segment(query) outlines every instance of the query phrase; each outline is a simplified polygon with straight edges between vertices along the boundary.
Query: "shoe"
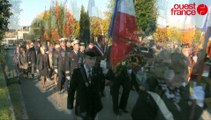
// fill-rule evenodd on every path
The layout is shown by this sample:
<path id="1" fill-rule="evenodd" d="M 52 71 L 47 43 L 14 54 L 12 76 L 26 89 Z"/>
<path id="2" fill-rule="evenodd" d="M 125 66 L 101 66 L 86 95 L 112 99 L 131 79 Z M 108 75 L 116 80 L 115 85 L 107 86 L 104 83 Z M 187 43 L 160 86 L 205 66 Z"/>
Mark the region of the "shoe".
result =
<path id="1" fill-rule="evenodd" d="M 113 110 L 115 115 L 121 115 L 120 111 L 117 109 L 118 110 Z"/>
<path id="2" fill-rule="evenodd" d="M 129 112 L 125 109 L 120 108 L 121 111 L 125 113 L 127 113 Z"/>

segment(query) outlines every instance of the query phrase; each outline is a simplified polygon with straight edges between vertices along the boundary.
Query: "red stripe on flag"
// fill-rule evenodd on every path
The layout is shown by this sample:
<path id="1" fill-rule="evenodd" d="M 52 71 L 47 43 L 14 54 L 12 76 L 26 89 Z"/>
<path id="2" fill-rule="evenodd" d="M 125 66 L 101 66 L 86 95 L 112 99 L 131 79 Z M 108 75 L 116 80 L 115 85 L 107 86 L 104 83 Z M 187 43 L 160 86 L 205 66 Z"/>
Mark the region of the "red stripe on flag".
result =
<path id="1" fill-rule="evenodd" d="M 136 17 L 128 14 L 122 13 L 118 11 L 116 15 L 116 18 L 114 24 L 113 31 L 113 35 L 121 38 L 126 38 L 132 41 L 138 41 L 137 28 L 136 21 Z"/>
<path id="2" fill-rule="evenodd" d="M 122 13 L 118 11 L 116 15 L 116 17 L 114 22 L 112 38 L 112 45 L 110 57 L 110 62 L 113 67 L 114 67 L 119 63 L 129 54 L 133 47 L 132 46 L 130 43 L 131 42 L 138 42 L 138 38 L 137 29 L 136 20 L 135 16 L 130 15 L 128 14 Z"/>
<path id="3" fill-rule="evenodd" d="M 125 58 L 125 56 L 129 54 L 129 53 L 132 49 L 132 45 L 130 44 L 126 41 L 122 40 L 119 38 L 115 39 L 113 39 L 111 50 L 110 57 L 110 62 L 113 67 L 114 67 Z"/>

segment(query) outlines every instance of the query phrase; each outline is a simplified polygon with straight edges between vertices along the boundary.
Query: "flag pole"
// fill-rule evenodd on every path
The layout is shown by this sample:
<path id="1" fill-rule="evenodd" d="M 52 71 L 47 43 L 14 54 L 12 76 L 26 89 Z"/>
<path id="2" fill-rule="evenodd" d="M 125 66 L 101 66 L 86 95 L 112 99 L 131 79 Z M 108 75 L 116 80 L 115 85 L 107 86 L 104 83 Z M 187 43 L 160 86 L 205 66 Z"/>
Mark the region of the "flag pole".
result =
<path id="1" fill-rule="evenodd" d="M 209 37 L 209 31 L 208 30 L 210 29 L 207 29 L 207 25 L 208 15 L 206 15 L 203 27 L 202 28 L 202 32 L 200 37 L 200 41 L 205 34 L 203 47 L 202 51 L 202 55 L 199 61 L 199 69 L 198 73 L 197 82 L 198 84 L 200 82 L 201 76 L 203 73 L 204 67 L 204 63 L 206 55 L 207 45 Z"/>
<path id="2" fill-rule="evenodd" d="M 209 26 L 205 34 L 205 39 L 203 47 L 202 56 L 201 60 L 199 62 L 199 67 L 200 65 L 197 79 L 197 83 L 200 83 L 201 78 L 204 68 L 205 59 L 206 55 L 207 43 L 208 43 L 211 32 L 211 26 Z"/>
<path id="3" fill-rule="evenodd" d="M 205 33 L 203 48 L 202 52 L 202 56 L 199 62 L 199 68 L 198 75 L 196 81 L 196 82 L 198 85 L 201 81 L 202 76 L 204 69 L 205 58 L 206 56 L 207 46 L 211 33 L 211 26 L 207 27 L 208 14 L 205 19 L 204 25 L 202 29 L 202 33 Z M 197 102 L 196 104 L 196 100 L 192 100 L 193 104 L 192 102 L 192 110 L 191 110 L 189 119 L 191 120 L 194 119 L 195 109 Z M 201 36 L 200 39 L 202 36 L 201 34 Z"/>
<path id="4" fill-rule="evenodd" d="M 209 38 L 211 34 L 211 26 L 209 26 L 205 34 L 205 39 L 203 47 L 202 55 L 202 59 L 200 60 L 199 65 L 199 67 L 200 65 L 199 70 L 196 83 L 199 84 L 201 81 L 202 74 L 204 69 L 204 65 L 205 61 L 206 53 L 207 44 L 209 40 Z M 193 120 L 194 114 L 195 114 L 196 100 L 192 100 L 193 104 L 192 102 L 192 109 L 190 114 L 190 118 L 188 119 Z"/>

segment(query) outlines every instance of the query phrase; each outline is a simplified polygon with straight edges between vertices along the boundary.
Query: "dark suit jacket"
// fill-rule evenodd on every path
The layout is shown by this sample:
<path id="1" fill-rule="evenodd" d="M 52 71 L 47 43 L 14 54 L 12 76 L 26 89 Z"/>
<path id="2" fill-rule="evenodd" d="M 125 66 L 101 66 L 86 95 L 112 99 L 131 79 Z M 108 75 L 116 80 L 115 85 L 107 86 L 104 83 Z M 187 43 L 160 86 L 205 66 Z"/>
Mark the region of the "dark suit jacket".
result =
<path id="1" fill-rule="evenodd" d="M 61 48 L 59 52 L 59 53 L 58 57 L 59 55 L 58 63 L 58 70 L 61 71 L 65 72 L 65 66 L 66 62 L 64 61 L 66 61 L 66 57 L 67 53 L 66 50 L 65 50 Z"/>
<path id="2" fill-rule="evenodd" d="M 54 70 L 57 69 L 58 69 L 59 63 L 59 58 L 60 60 L 59 55 L 59 51 L 58 51 L 54 49 L 52 59 L 53 57 L 53 66 Z"/>
<path id="3" fill-rule="evenodd" d="M 29 54 L 28 52 L 29 56 L 29 60 L 32 64 L 36 64 L 37 61 L 36 52 L 34 48 L 35 47 L 33 47 L 29 49 Z"/>
<path id="4" fill-rule="evenodd" d="M 74 51 L 70 51 L 72 52 L 68 52 L 66 57 L 65 66 L 65 70 L 67 71 L 71 71 L 69 73 L 71 74 L 69 74 L 70 76 L 73 72 L 73 70 L 79 67 L 79 53 L 76 54 Z"/>
<path id="5" fill-rule="evenodd" d="M 97 71 L 97 69 L 93 68 L 92 73 L 91 84 L 89 81 L 86 75 L 86 73 L 83 65 L 81 67 L 74 70 L 70 83 L 70 85 L 68 93 L 68 100 L 67 107 L 70 109 L 74 108 L 73 107 L 74 96 L 76 91 L 77 91 L 76 101 L 76 105 L 75 110 L 76 114 L 80 116 L 82 112 L 89 116 L 93 116 L 94 117 L 102 108 L 101 98 L 99 93 L 100 89 L 100 85 L 99 80 L 101 76 Z"/>

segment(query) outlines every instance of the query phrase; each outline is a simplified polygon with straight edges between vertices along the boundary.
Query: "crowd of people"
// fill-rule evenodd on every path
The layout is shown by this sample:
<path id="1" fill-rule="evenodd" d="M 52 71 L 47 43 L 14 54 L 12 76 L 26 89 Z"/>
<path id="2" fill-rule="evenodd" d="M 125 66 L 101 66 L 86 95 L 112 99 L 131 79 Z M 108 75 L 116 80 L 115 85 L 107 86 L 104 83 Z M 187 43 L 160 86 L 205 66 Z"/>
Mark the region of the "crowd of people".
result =
<path id="1" fill-rule="evenodd" d="M 105 37 L 99 35 L 97 41 L 89 43 L 88 45 L 76 39 L 74 40 L 70 40 L 66 38 L 62 38 L 53 43 L 47 44 L 41 44 L 38 42 L 27 42 L 21 45 L 17 45 L 14 55 L 13 60 L 15 62 L 20 79 L 23 77 L 35 78 L 37 75 L 43 90 L 47 90 L 46 81 L 48 79 L 53 79 L 55 87 L 59 94 L 67 94 L 67 109 L 70 113 L 74 109 L 76 115 L 85 120 L 94 120 L 98 112 L 103 108 L 101 100 L 105 93 L 104 91 L 107 80 L 111 82 L 110 87 L 110 92 L 112 97 L 113 107 L 113 111 L 116 115 L 120 115 L 124 113 L 128 113 L 127 104 L 131 89 L 136 90 L 139 96 L 137 102 L 132 111 L 131 117 L 135 120 L 144 119 L 149 120 L 159 119 L 174 120 L 198 119 L 203 111 L 205 94 L 204 89 L 199 84 L 195 82 L 194 77 L 191 80 L 192 70 L 192 64 L 197 63 L 197 55 L 193 54 L 191 57 L 190 50 L 187 46 L 180 49 L 174 48 L 161 50 L 158 55 L 154 56 L 152 64 L 149 69 L 145 69 L 149 64 L 147 59 L 139 52 L 135 51 L 128 55 L 114 70 L 109 63 L 109 56 L 110 48 L 105 44 L 106 42 Z M 122 85 L 122 91 L 123 92 L 119 92 Z M 121 97 L 119 98 L 119 93 L 121 93 Z M 201 93 L 199 96 L 196 92 Z M 196 99 L 196 103 L 192 102 Z"/>
<path id="2" fill-rule="evenodd" d="M 107 74 L 109 70 L 108 66 L 107 53 L 106 51 L 108 51 L 105 44 L 105 39 L 103 36 L 99 36 L 96 42 L 90 43 L 86 46 L 84 42 L 80 42 L 78 39 L 73 40 L 69 40 L 66 38 L 62 38 L 58 40 L 54 43 L 48 44 L 40 44 L 38 41 L 34 42 L 30 41 L 19 44 L 16 47 L 14 55 L 13 60 L 16 66 L 16 70 L 18 74 L 18 79 L 26 78 L 30 78 L 35 79 L 37 76 L 44 92 L 47 90 L 46 81 L 53 79 L 55 87 L 59 94 L 68 94 L 67 103 L 67 107 L 69 110 L 74 108 L 77 115 L 85 119 L 94 119 L 96 114 L 102 109 L 101 97 L 105 96 L 104 95 L 105 83 L 106 78 L 110 78 L 113 79 L 113 77 L 107 77 Z M 121 109 L 125 112 L 127 112 L 126 107 L 127 101 L 129 94 L 129 84 L 127 84 L 129 80 L 126 79 L 127 92 L 122 94 L 123 96 L 121 104 Z M 119 114 L 118 99 L 118 91 L 113 89 L 114 93 L 114 110 L 116 114 Z M 76 104 L 77 105 L 73 106 L 73 102 L 75 99 L 75 94 L 77 90 L 76 99 Z"/>

